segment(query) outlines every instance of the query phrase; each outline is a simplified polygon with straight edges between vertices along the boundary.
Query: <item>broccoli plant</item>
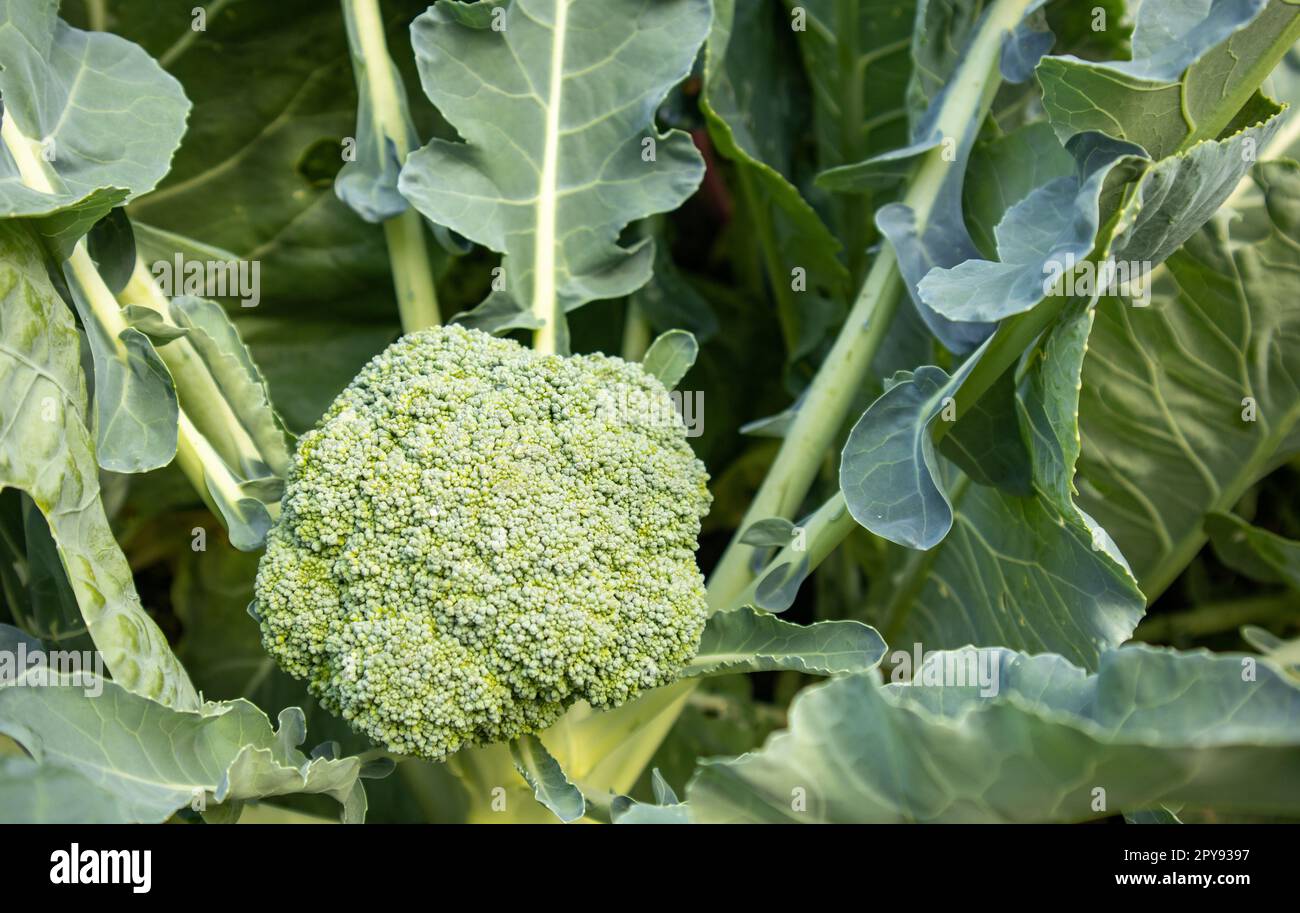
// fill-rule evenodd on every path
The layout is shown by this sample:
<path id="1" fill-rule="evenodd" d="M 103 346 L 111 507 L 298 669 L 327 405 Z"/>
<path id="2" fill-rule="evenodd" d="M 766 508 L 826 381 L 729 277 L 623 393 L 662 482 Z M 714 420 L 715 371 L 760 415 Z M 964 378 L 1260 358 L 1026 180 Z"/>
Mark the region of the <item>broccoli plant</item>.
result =
<path id="1" fill-rule="evenodd" d="M 1265 821 L 1300 819 L 1300 480 L 1300 118 L 1300 7 L 1291 0 L 381 0 L 285 0 L 146 12 L 126 0 L 0 3 L 0 822 L 903 822 Z"/>

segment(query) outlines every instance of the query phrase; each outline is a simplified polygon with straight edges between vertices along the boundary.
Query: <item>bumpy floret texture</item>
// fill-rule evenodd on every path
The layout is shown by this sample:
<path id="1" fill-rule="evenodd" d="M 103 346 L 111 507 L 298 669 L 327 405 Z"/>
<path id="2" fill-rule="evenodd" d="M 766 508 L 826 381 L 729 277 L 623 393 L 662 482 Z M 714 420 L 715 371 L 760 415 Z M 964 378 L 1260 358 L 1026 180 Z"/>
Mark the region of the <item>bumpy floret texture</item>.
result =
<path id="1" fill-rule="evenodd" d="M 491 743 L 547 727 L 578 699 L 605 709 L 672 680 L 697 649 L 706 614 L 703 582 L 694 557 L 701 518 L 708 510 L 707 474 L 691 450 L 667 391 L 637 365 L 601 355 L 549 356 L 476 331 L 448 327 L 407 335 L 371 361 L 299 444 L 281 510 L 257 576 L 256 599 L 265 647 L 286 671 L 305 680 L 323 705 L 390 750 L 438 760 L 466 745 Z"/>

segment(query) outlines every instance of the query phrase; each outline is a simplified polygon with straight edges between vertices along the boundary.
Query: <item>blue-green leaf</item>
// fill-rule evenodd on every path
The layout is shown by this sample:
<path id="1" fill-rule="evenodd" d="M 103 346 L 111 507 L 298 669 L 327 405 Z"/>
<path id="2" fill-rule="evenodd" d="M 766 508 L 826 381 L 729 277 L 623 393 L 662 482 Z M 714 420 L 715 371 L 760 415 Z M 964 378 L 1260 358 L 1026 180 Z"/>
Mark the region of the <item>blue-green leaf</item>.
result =
<path id="1" fill-rule="evenodd" d="M 135 328 L 126 327 L 113 339 L 99 318 L 89 297 L 92 293 L 82 285 L 70 266 L 65 266 L 65 278 L 89 341 L 94 363 L 94 393 L 96 449 L 99 464 L 109 470 L 126 473 L 145 472 L 169 464 L 176 454 L 178 430 L 179 405 L 171 374 L 147 336 Z"/>
<path id="2" fill-rule="evenodd" d="M 1293 589 L 1300 590 L 1300 543 L 1259 528 L 1232 514 L 1214 512 L 1207 515 L 1205 523 L 1206 531 L 1220 560 L 1230 567 L 1256 580 L 1267 582 L 1284 582 Z"/>
<path id="3" fill-rule="evenodd" d="M 129 566 L 111 531 L 100 498 L 93 440 L 84 424 L 87 403 L 80 359 L 80 343 L 71 315 L 50 284 L 34 238 L 28 236 L 21 224 L 0 224 L 0 388 L 11 392 L 0 399 L 0 427 L 7 429 L 0 441 L 0 488 L 12 486 L 26 491 L 46 518 L 87 627 L 115 680 L 125 688 L 178 708 L 195 707 L 199 701 L 188 676 L 168 647 L 165 637 L 139 603 Z"/>
<path id="4" fill-rule="evenodd" d="M 735 759 L 704 762 L 688 788 L 687 807 L 696 822 L 1004 822 L 1081 821 L 1168 805 L 1275 816 L 1300 814 L 1300 733 L 1293 723 L 1300 712 L 1300 687 L 1267 661 L 1201 652 L 1184 654 L 1138 646 L 1108 653 L 1094 676 L 1053 655 L 1033 657 L 1002 650 L 930 654 L 935 684 L 883 684 L 876 673 L 847 676 L 803 691 L 792 704 L 789 730 L 773 735 L 762 749 Z M 937 683 L 948 668 L 965 670 L 967 684 Z M 983 669 L 984 681 L 970 685 L 969 673 Z"/>
<path id="5" fill-rule="evenodd" d="M 565 823 L 577 820 L 585 814 L 586 804 L 582 793 L 565 775 L 559 764 L 537 737 L 532 735 L 523 735 L 510 742 L 511 755 L 519 773 L 533 789 L 536 799 Z"/>
<path id="6" fill-rule="evenodd" d="M 708 0 L 664 0 L 648 5 L 637 0 L 518 0 L 461 4 L 443 0 L 413 22 L 412 37 L 424 91 L 466 142 L 433 141 L 407 158 L 399 183 L 400 191 L 428 218 L 504 255 L 505 294 L 540 321 L 550 349 L 568 351 L 564 314 L 588 301 L 626 295 L 649 280 L 654 245 L 620 246 L 618 235 L 630 221 L 674 209 L 695 189 L 703 175 L 703 162 L 687 134 L 676 130 L 657 136 L 652 125 L 656 105 L 689 71 L 711 20 Z M 502 29 L 492 27 L 496 7 L 502 9 Z"/>
<path id="7" fill-rule="evenodd" d="M 83 676 L 75 679 L 50 673 L 51 682 L 38 686 L 34 676 L 46 674 L 33 668 L 14 684 L 0 686 L 0 731 L 21 744 L 43 768 L 69 770 L 116 796 L 120 805 L 115 811 L 117 822 L 162 822 L 180 808 L 238 804 L 246 800 L 298 793 L 324 793 L 339 801 L 344 822 L 361 822 L 366 811 L 365 793 L 358 781 L 360 759 L 307 758 L 299 749 L 305 732 L 298 707 L 281 711 L 277 733 L 264 713 L 243 699 L 180 712 L 126 691 L 114 682 Z"/>
<path id="8" fill-rule="evenodd" d="M 876 630 L 860 622 L 848 620 L 826 621 L 803 625 L 786 622 L 771 614 L 746 606 L 734 611 L 713 613 L 708 620 L 696 655 L 682 673 L 686 676 L 716 675 L 740 671 L 749 672 L 784 670 L 826 675 L 867 670 L 876 666 L 885 653 L 885 643 Z"/>
<path id="9" fill-rule="evenodd" d="M 1186 0 L 1145 0 L 1138 8 L 1130 61 L 1087 61 L 1071 56 L 1045 57 L 1036 71 L 1043 90 L 1043 106 L 1062 141 L 1079 132 L 1095 130 L 1141 146 L 1155 159 L 1162 159 L 1203 139 L 1214 139 L 1229 125 L 1244 99 L 1225 109 L 1223 102 L 1243 89 L 1251 92 L 1268 73 L 1253 70 L 1270 59 L 1269 48 L 1280 40 L 1286 48 L 1300 35 L 1300 8 L 1283 0 L 1222 0 L 1187 4 Z"/>
<path id="10" fill-rule="evenodd" d="M 649 373 L 657 377 L 666 389 L 673 390 L 694 364 L 699 351 L 699 346 L 693 334 L 683 330 L 669 330 L 656 338 L 647 350 L 642 360 L 642 366 Z"/>
<path id="11" fill-rule="evenodd" d="M 0 94 L 4 99 L 4 142 L 0 146 L 0 217 L 31 217 L 39 220 L 39 228 L 60 256 L 67 256 L 76 242 L 111 209 L 154 188 L 166 173 L 183 133 L 190 105 L 179 84 L 139 47 L 115 35 L 74 29 L 58 19 L 58 0 L 27 0 L 0 4 Z"/>

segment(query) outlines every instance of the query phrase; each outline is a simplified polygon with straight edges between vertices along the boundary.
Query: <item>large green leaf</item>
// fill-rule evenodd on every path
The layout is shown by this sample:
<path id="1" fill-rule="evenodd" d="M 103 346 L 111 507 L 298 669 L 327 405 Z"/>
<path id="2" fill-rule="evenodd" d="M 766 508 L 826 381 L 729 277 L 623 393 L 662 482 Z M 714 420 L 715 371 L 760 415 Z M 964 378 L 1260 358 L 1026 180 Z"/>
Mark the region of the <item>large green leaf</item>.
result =
<path id="1" fill-rule="evenodd" d="M 855 518 L 873 532 L 910 547 L 930 548 L 944 536 L 951 523 L 951 508 L 935 469 L 932 441 L 934 421 L 946 397 L 958 398 L 969 375 L 1000 377 L 1025 347 L 1063 306 L 1065 288 L 1043 282 L 1053 269 L 1060 275 L 1088 257 L 1103 259 L 1109 254 L 1143 270 L 1165 258 L 1216 212 L 1251 165 L 1246 146 L 1266 143 L 1280 124 L 1275 109 L 1257 112 L 1264 119 L 1223 140 L 1198 143 L 1193 149 L 1151 165 L 1134 146 L 1091 133 L 1070 140 L 1070 151 L 1079 164 L 1077 176 L 1053 179 L 1010 208 L 998 224 L 997 242 L 1005 263 L 971 259 L 950 268 L 934 268 L 919 285 L 919 297 L 936 316 L 956 322 L 1002 320 L 999 330 L 950 377 L 928 365 L 888 391 L 863 414 L 849 438 L 841 468 L 841 485 Z"/>
<path id="2" fill-rule="evenodd" d="M 1105 532 L 1075 506 L 1072 482 L 1079 453 L 1077 418 L 1079 381 L 1093 315 L 1086 302 L 1080 302 L 1052 328 L 1031 355 L 1015 403 L 1020 416 L 1020 436 L 1027 441 L 1032 467 L 1032 494 L 1026 497 L 982 485 L 962 483 L 957 486 L 956 523 L 951 533 L 923 560 L 907 564 L 889 599 L 892 643 L 923 643 L 927 649 L 955 648 L 968 643 L 1056 653 L 1085 668 L 1095 668 L 1100 656 L 1129 638 L 1144 612 L 1145 600 L 1121 555 Z"/>
<path id="3" fill-rule="evenodd" d="M 1097 130 L 1144 147 L 1154 159 L 1161 159 L 1200 140 L 1218 138 L 1267 75 L 1277 58 L 1272 51 L 1279 47 L 1284 51 L 1300 37 L 1300 7 L 1289 0 L 1221 0 L 1212 4 L 1170 0 L 1146 0 L 1138 8 L 1133 38 L 1133 55 L 1130 61 L 1091 62 L 1068 56 L 1044 58 L 1038 69 L 1045 110 L 1062 140 L 1082 131 Z"/>
<path id="4" fill-rule="evenodd" d="M 131 693 L 112 682 L 95 678 L 55 676 L 47 685 L 36 678 L 42 671 L 30 670 L 13 683 L 0 687 L 0 731 L 17 741 L 45 768 L 68 770 L 112 793 L 120 803 L 116 820 L 123 822 L 162 822 L 179 809 L 213 804 L 235 813 L 243 800 L 304 792 L 329 794 L 341 804 L 343 821 L 360 823 L 366 811 L 365 791 L 358 781 L 363 766 L 357 757 L 334 759 L 323 756 L 307 757 L 298 749 L 307 735 L 301 712 L 294 708 L 282 712 L 275 730 L 264 713 L 245 701 L 204 705 L 196 710 L 179 711 Z"/>
<path id="5" fill-rule="evenodd" d="M 58 20 L 59 0 L 5 0 L 0 3 L 0 91 L 4 104 L 4 148 L 0 150 L 0 217 L 40 217 L 41 230 L 64 257 L 99 218 L 129 198 L 148 192 L 163 178 L 184 131 L 189 104 L 180 87 L 143 50 L 116 35 L 78 30 Z"/>
<path id="6" fill-rule="evenodd" d="M 804 62 L 813 91 L 814 132 L 823 169 L 858 162 L 870 156 L 905 144 L 909 140 L 907 94 L 913 72 L 912 53 L 916 5 L 910 0 L 861 0 L 850 5 L 831 0 L 813 0 L 797 3 L 787 0 L 788 16 L 803 15 L 805 28 L 797 33 Z"/>
<path id="7" fill-rule="evenodd" d="M 703 178 L 703 163 L 687 133 L 654 134 L 654 108 L 689 71 L 710 24 L 709 0 L 513 0 L 504 8 L 490 0 L 467 5 L 443 0 L 414 22 L 412 36 L 424 91 L 467 142 L 433 141 L 407 158 L 398 184 L 403 194 L 429 219 L 504 254 L 505 294 L 515 309 L 541 324 L 545 348 L 568 351 L 564 313 L 592 300 L 629 294 L 650 279 L 654 245 L 619 246 L 618 235 L 630 221 L 677 208 Z M 492 26 L 496 8 L 503 13 L 500 31 Z"/>
<path id="8" fill-rule="evenodd" d="M 0 215 L 38 217 L 36 223 L 56 261 L 69 260 L 63 267 L 70 294 L 86 329 L 94 359 L 97 456 L 103 467 L 122 472 L 142 472 L 167 464 L 176 452 L 177 405 L 170 374 L 145 337 L 122 322 L 111 292 L 97 273 L 80 237 L 113 206 L 152 189 L 165 174 L 184 129 L 189 104 L 179 86 L 142 49 L 114 35 L 76 30 L 57 18 L 57 2 L 42 0 L 28 4 L 6 3 L 0 7 L 0 93 L 4 100 L 3 149 L 0 153 Z"/>
<path id="9" fill-rule="evenodd" d="M 843 677 L 803 691 L 792 704 L 789 730 L 772 736 L 761 750 L 736 759 L 704 762 L 687 792 L 691 819 L 698 822 L 1069 822 L 1167 805 L 1276 816 L 1300 814 L 1300 733 L 1294 724 L 1300 711 L 1300 687 L 1266 660 L 1131 647 L 1108 653 L 1094 676 L 1053 655 L 1033 657 L 1001 650 L 983 652 L 987 682 L 996 678 L 996 695 L 980 684 L 883 684 L 875 673 Z M 934 670 L 980 661 L 975 652 L 930 654 Z"/>
<path id="10" fill-rule="evenodd" d="M 1265 191 L 1270 224 L 1263 238 L 1234 240 L 1230 224 L 1214 220 L 1167 261 L 1167 270 L 1156 282 L 1150 307 L 1134 308 L 1111 298 L 1101 302 L 1085 369 L 1080 410 L 1084 446 L 1079 485 L 1082 505 L 1109 531 L 1131 564 L 1147 595 L 1153 599 L 1178 575 L 1205 542 L 1203 519 L 1208 513 L 1230 511 L 1246 490 L 1267 472 L 1300 449 L 1300 405 L 1300 272 L 1295 255 L 1300 229 L 1294 202 L 1300 192 L 1300 165 L 1282 162 L 1259 165 L 1253 175 Z"/>
<path id="11" fill-rule="evenodd" d="M 27 492 L 46 518 L 90 634 L 119 685 L 181 709 L 195 706 L 198 698 L 185 672 L 172 653 L 161 631 L 141 607 L 127 562 L 114 538 L 101 504 L 94 446 L 85 424 L 86 394 L 81 372 L 79 339 L 70 314 L 51 285 L 35 243 L 21 225 L 0 225 L 0 388 L 7 392 L 0 400 L 0 487 L 14 486 Z"/>

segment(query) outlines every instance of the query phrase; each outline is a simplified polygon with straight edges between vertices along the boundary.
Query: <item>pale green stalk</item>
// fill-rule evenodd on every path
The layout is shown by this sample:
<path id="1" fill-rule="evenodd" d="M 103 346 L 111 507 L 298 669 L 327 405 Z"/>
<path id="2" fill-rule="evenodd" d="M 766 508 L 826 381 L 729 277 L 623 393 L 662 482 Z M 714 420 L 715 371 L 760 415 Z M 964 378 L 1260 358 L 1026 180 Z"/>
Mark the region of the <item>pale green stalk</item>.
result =
<path id="1" fill-rule="evenodd" d="M 352 56 L 359 90 L 364 86 L 368 87 L 375 132 L 392 142 L 399 162 L 403 162 L 412 150 L 406 124 L 402 92 L 393 76 L 394 68 L 387 47 L 382 18 L 377 0 L 342 0 L 345 23 L 354 46 L 360 47 L 360 56 Z M 383 223 L 392 274 L 403 330 L 408 333 L 438 325 L 441 319 L 421 216 L 412 206 Z"/>

